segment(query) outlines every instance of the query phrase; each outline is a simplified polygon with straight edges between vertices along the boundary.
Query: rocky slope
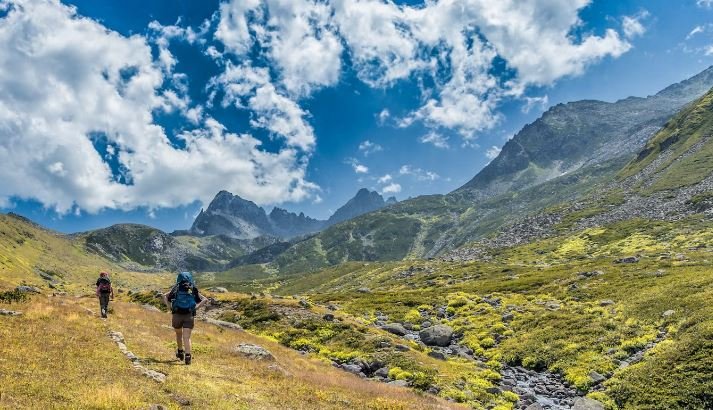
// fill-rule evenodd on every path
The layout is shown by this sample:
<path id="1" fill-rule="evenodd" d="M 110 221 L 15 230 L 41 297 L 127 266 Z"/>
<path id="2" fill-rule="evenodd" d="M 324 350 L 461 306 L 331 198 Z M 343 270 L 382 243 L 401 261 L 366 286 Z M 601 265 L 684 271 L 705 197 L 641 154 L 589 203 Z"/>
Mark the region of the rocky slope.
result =
<path id="1" fill-rule="evenodd" d="M 652 96 L 641 98 L 632 97 L 612 103 L 597 101 L 581 101 L 557 105 L 548 110 L 541 118 L 526 126 L 504 146 L 499 156 L 460 189 L 471 192 L 476 197 L 488 197 L 508 191 L 536 185 L 591 164 L 595 164 L 619 156 L 627 156 L 638 151 L 665 122 L 668 118 L 690 102 L 707 92 L 713 85 L 713 66 L 686 81 L 673 85 Z"/>

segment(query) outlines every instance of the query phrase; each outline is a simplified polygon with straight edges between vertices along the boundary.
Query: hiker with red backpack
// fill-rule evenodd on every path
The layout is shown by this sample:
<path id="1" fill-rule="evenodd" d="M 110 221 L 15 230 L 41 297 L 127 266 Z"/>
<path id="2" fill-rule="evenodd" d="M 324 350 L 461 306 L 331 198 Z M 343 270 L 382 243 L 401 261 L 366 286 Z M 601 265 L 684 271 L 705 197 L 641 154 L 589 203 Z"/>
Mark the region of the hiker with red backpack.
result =
<path id="1" fill-rule="evenodd" d="M 172 326 L 175 330 L 177 347 L 176 357 L 180 360 L 185 361 L 185 365 L 190 365 L 192 361 L 191 346 L 191 334 L 194 327 L 195 317 L 197 309 L 207 302 L 208 299 L 200 295 L 192 276 L 189 272 L 180 272 L 177 276 L 176 283 L 169 292 L 163 295 L 163 300 L 166 305 L 172 312 Z"/>
<path id="2" fill-rule="evenodd" d="M 114 300 L 114 293 L 111 281 L 107 272 L 101 272 L 99 277 L 96 283 L 96 294 L 99 300 L 100 304 L 101 317 L 107 319 L 109 299 Z"/>

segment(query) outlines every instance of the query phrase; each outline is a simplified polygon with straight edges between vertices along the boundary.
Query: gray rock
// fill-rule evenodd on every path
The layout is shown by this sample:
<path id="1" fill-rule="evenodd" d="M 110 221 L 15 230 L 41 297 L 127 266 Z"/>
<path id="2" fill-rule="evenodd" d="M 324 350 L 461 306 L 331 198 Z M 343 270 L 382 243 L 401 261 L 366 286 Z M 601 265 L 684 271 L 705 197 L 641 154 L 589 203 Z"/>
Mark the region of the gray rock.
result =
<path id="1" fill-rule="evenodd" d="M 38 287 L 30 286 L 23 285 L 21 286 L 16 287 L 16 291 L 23 293 L 34 293 L 38 294 L 42 292 L 41 291 Z"/>
<path id="2" fill-rule="evenodd" d="M 363 374 L 361 366 L 354 364 L 345 364 L 341 366 L 342 369 L 350 373 L 357 375 L 361 377 L 365 377 L 364 372 Z"/>
<path id="3" fill-rule="evenodd" d="M 598 384 L 606 380 L 606 377 L 605 377 L 597 372 L 595 371 L 591 371 L 589 374 L 590 379 L 592 380 L 593 384 Z"/>
<path id="4" fill-rule="evenodd" d="M 450 326 L 444 325 L 437 325 L 421 330 L 419 336 L 423 343 L 429 346 L 439 346 L 446 347 L 450 344 L 453 334 L 453 330 Z"/>
<path id="5" fill-rule="evenodd" d="M 560 309 L 560 304 L 556 302 L 552 301 L 550 301 L 545 304 L 545 307 L 549 310 L 555 311 Z"/>
<path id="6" fill-rule="evenodd" d="M 274 360 L 274 356 L 266 349 L 261 346 L 252 344 L 242 343 L 235 347 L 233 351 L 253 360 Z"/>
<path id="7" fill-rule="evenodd" d="M 229 292 L 228 289 L 227 289 L 223 287 L 212 287 L 206 290 L 216 293 L 227 293 Z"/>
<path id="8" fill-rule="evenodd" d="M 601 300 L 599 303 L 599 305 L 603 307 L 608 306 L 615 304 L 616 303 L 612 300 L 608 299 L 604 300 Z"/>
<path id="9" fill-rule="evenodd" d="M 627 264 L 638 263 L 640 260 L 640 258 L 636 256 L 630 256 L 621 258 L 615 260 L 615 263 L 622 264 Z"/>
<path id="10" fill-rule="evenodd" d="M 599 402 L 595 400 L 584 397 L 578 397 L 573 404 L 572 410 L 604 410 L 604 406 Z"/>
<path id="11" fill-rule="evenodd" d="M 439 351 L 430 351 L 429 353 L 428 351 L 428 356 L 439 360 L 447 360 L 447 357 L 443 352 Z"/>
<path id="12" fill-rule="evenodd" d="M 145 304 L 141 306 L 143 307 L 143 308 L 149 311 L 157 312 L 161 312 L 161 310 L 154 306 L 149 304 Z"/>
<path id="13" fill-rule="evenodd" d="M 167 407 L 164 406 L 160 404 L 152 404 L 149 408 L 149 410 L 168 410 Z"/>
<path id="14" fill-rule="evenodd" d="M 0 316 L 19 316 L 23 314 L 22 312 L 0 309 Z"/>
<path id="15" fill-rule="evenodd" d="M 420 326 L 421 326 L 422 329 L 425 328 L 431 327 L 432 325 L 433 324 L 429 321 L 426 321 L 422 322 Z"/>
<path id="16" fill-rule="evenodd" d="M 544 408 L 538 403 L 534 403 L 525 408 L 525 410 L 544 410 Z"/>
<path id="17" fill-rule="evenodd" d="M 668 310 L 662 313 L 662 317 L 667 318 L 675 314 L 675 310 Z"/>
<path id="18" fill-rule="evenodd" d="M 382 325 L 382 329 L 390 333 L 400 336 L 405 336 L 408 332 L 406 328 L 402 325 L 398 323 L 390 323 L 383 326 Z"/>
<path id="19" fill-rule="evenodd" d="M 357 292 L 362 293 L 371 293 L 371 290 L 367 287 L 362 287 L 358 289 L 357 288 Z"/>
<path id="20" fill-rule="evenodd" d="M 514 318 L 514 314 L 509 312 L 502 315 L 501 320 L 504 322 L 508 322 L 513 320 Z"/>
<path id="21" fill-rule="evenodd" d="M 234 330 L 243 330 L 242 328 L 239 324 L 225 321 L 218 320 L 210 318 L 205 318 L 205 322 L 224 328 Z"/>
<path id="22" fill-rule="evenodd" d="M 323 319 L 327 321 L 334 321 L 335 317 L 333 314 L 329 313 L 323 315 Z"/>
<path id="23" fill-rule="evenodd" d="M 389 369 L 387 367 L 383 367 L 379 369 L 378 369 L 374 372 L 374 376 L 378 377 L 387 378 L 388 378 Z"/>
<path id="24" fill-rule="evenodd" d="M 307 300 L 301 299 L 299 301 L 299 305 L 304 308 L 310 308 L 311 306 L 311 305 Z"/>
<path id="25" fill-rule="evenodd" d="M 409 349 L 411 348 L 407 346 L 402 344 L 397 344 L 394 346 L 397 351 L 401 351 L 403 352 L 411 350 Z"/>
<path id="26" fill-rule="evenodd" d="M 404 380 L 397 380 L 390 382 L 387 384 L 400 387 L 408 387 L 408 382 Z"/>
<path id="27" fill-rule="evenodd" d="M 486 392 L 490 394 L 499 394 L 503 391 L 500 388 L 496 387 L 488 387 L 490 388 L 486 388 Z"/>

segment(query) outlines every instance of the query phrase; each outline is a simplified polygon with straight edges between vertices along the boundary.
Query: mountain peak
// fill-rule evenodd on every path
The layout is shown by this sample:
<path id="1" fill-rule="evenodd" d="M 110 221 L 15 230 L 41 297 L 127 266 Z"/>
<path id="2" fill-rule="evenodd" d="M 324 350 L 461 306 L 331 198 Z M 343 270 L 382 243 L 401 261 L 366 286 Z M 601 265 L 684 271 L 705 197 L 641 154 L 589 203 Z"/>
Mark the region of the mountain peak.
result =
<path id="1" fill-rule="evenodd" d="M 363 214 L 377 210 L 387 205 L 383 198 L 378 192 L 369 190 L 365 188 L 361 188 L 352 199 L 349 200 L 345 205 L 341 207 L 329 218 L 328 222 L 330 225 L 342 222 Z"/>

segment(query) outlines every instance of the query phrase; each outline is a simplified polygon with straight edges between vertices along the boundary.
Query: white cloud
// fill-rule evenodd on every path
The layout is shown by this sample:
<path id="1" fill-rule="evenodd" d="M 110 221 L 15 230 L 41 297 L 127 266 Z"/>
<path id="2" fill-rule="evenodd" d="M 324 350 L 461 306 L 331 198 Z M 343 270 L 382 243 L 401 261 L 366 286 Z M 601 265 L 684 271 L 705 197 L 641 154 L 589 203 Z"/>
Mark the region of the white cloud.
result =
<path id="1" fill-rule="evenodd" d="M 640 12 L 633 16 L 624 16 L 622 23 L 622 27 L 624 32 L 625 37 L 630 39 L 642 35 L 646 32 L 646 28 L 644 26 L 641 21 L 649 16 L 649 12 L 644 10 Z"/>
<path id="2" fill-rule="evenodd" d="M 608 28 L 602 36 L 587 34 L 576 40 L 569 32 L 581 24 L 579 13 L 591 0 L 466 0 L 430 1 L 418 6 L 398 5 L 390 1 L 374 0 L 295 0 L 233 0 L 222 5 L 216 38 L 222 41 L 228 50 L 243 59 L 256 44 L 263 49 L 263 55 L 273 62 L 280 74 L 279 85 L 290 96 L 297 98 L 309 95 L 314 89 L 335 84 L 341 71 L 341 55 L 347 51 L 360 80 L 373 87 L 387 88 L 398 81 L 412 78 L 427 79 L 435 85 L 423 92 L 423 105 L 400 121 L 399 126 L 408 126 L 419 120 L 432 129 L 447 128 L 459 132 L 466 140 L 474 138 L 480 131 L 491 128 L 501 120 L 496 108 L 504 96 L 520 97 L 528 85 L 547 85 L 565 76 L 580 75 L 588 65 L 608 56 L 617 57 L 632 47 L 617 31 Z M 515 78 L 503 85 L 492 73 L 495 56 L 502 57 L 516 72 Z M 640 31 L 633 17 L 626 17 L 630 36 Z M 378 116 L 382 125 L 390 114 L 387 109 Z"/>
<path id="3" fill-rule="evenodd" d="M 175 144 L 153 120 L 152 112 L 182 103 L 179 95 L 166 92 L 165 83 L 176 79 L 165 64 L 171 60 L 153 60 L 147 39 L 141 36 L 125 37 L 92 20 L 78 16 L 74 8 L 54 1 L 19 1 L 4 2 L 7 13 L 0 21 L 0 43 L 4 44 L 0 58 L 0 165 L 0 201 L 7 203 L 11 197 L 33 198 L 62 213 L 82 209 L 92 213 L 107 208 L 130 209 L 142 206 L 150 208 L 175 206 L 199 200 L 208 201 L 219 189 L 226 189 L 261 203 L 303 200 L 317 188 L 305 180 L 306 166 L 302 147 L 311 145 L 311 141 L 287 135 L 288 147 L 264 151 L 259 140 L 247 134 L 232 134 L 212 118 L 202 119 L 200 128 L 182 133 Z M 101 152 L 97 140 L 110 147 Z M 278 110 L 277 118 L 285 113 Z"/>
<path id="4" fill-rule="evenodd" d="M 269 130 L 273 134 L 283 137 L 289 145 L 305 150 L 311 150 L 315 143 L 314 131 L 304 118 L 308 115 L 295 101 L 281 94 L 271 81 L 269 70 L 265 68 L 256 68 L 249 65 L 235 65 L 228 63 L 223 73 L 212 80 L 212 86 L 221 88 L 225 93 L 222 103 L 226 106 L 231 104 L 240 109 L 248 108 L 257 115 L 251 121 L 252 126 Z"/>
<path id="5" fill-rule="evenodd" d="M 495 159 L 500 153 L 501 152 L 501 148 L 497 146 L 492 146 L 486 150 L 485 154 L 488 159 L 491 160 Z"/>
<path id="6" fill-rule="evenodd" d="M 697 25 L 699 26 L 694 27 L 686 37 L 686 40 L 688 40 L 695 36 L 696 35 L 702 33 L 706 31 L 706 27 L 702 25 Z"/>
<path id="7" fill-rule="evenodd" d="M 522 113 L 529 113 L 533 109 L 537 107 L 544 109 L 548 105 L 549 101 L 548 95 L 545 95 L 541 97 L 527 97 L 527 96 L 523 98 L 525 103 L 522 108 Z"/>
<path id="8" fill-rule="evenodd" d="M 385 175 L 379 178 L 377 182 L 380 184 L 386 184 L 392 181 L 393 179 L 393 177 L 389 174 L 385 174 Z"/>
<path id="9" fill-rule="evenodd" d="M 712 8 L 713 6 L 713 0 L 697 0 L 697 2 L 696 2 L 699 7 L 708 8 Z"/>
<path id="10" fill-rule="evenodd" d="M 360 173 L 367 173 L 369 172 L 369 168 L 368 167 L 363 165 L 364 164 L 355 164 L 354 166 L 353 164 L 354 171 L 359 174 Z"/>
<path id="11" fill-rule="evenodd" d="M 378 124 L 381 125 L 385 124 L 385 122 L 389 119 L 391 115 L 389 110 L 385 108 L 381 111 L 380 111 L 377 117 L 378 119 Z"/>
<path id="12" fill-rule="evenodd" d="M 382 151 L 383 147 L 380 145 L 376 143 L 374 143 L 368 140 L 364 140 L 366 141 L 361 142 L 358 148 L 359 150 L 365 157 L 370 155 L 371 154 Z"/>
<path id="13" fill-rule="evenodd" d="M 382 188 L 382 194 L 393 194 L 401 192 L 402 188 L 400 184 L 396 183 L 392 183 Z"/>
<path id="14" fill-rule="evenodd" d="M 432 131 L 418 139 L 422 143 L 429 143 L 433 145 L 438 148 L 445 149 L 449 148 L 448 138 L 434 131 Z"/>
<path id="15" fill-rule="evenodd" d="M 420 181 L 435 181 L 441 177 L 436 173 L 431 171 L 424 170 L 420 168 L 409 165 L 403 165 L 399 170 L 399 175 L 409 175 L 414 177 Z"/>

